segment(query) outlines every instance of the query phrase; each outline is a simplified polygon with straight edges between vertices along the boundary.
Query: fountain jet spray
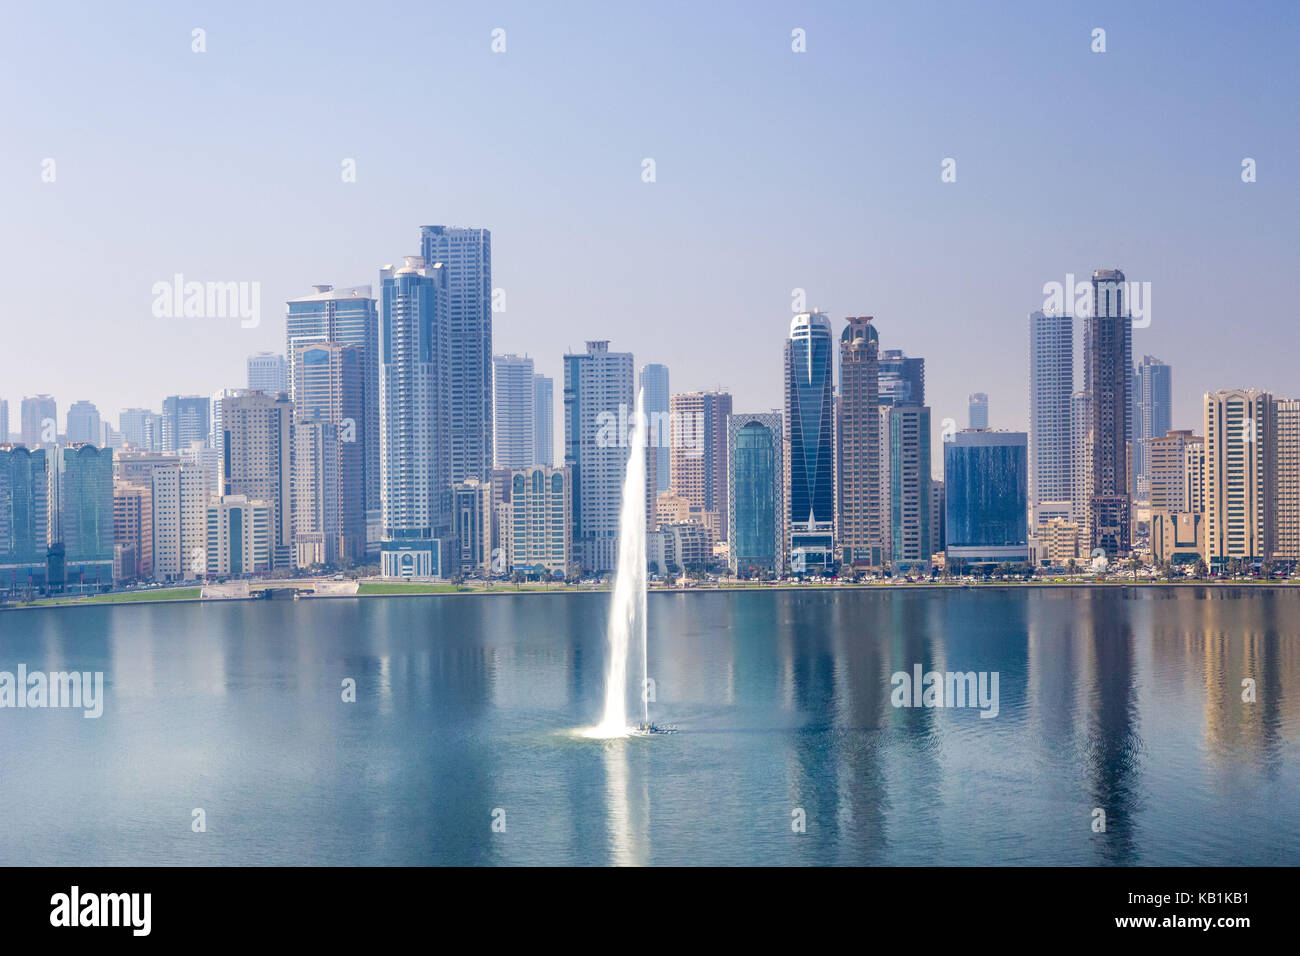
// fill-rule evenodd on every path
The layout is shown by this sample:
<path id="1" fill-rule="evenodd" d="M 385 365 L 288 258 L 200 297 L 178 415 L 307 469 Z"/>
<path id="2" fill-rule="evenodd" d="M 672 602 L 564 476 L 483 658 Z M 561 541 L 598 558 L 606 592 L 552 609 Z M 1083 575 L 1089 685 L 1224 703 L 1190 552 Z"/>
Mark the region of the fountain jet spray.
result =
<path id="1" fill-rule="evenodd" d="M 627 705 L 627 680 L 630 645 L 634 634 L 641 639 L 643 672 L 646 667 L 646 459 L 647 423 L 643 410 L 644 391 L 640 390 L 637 397 L 625 477 L 623 485 L 618 545 L 618 560 L 607 632 L 609 651 L 606 674 L 606 697 L 603 718 L 591 735 L 601 737 L 626 736 L 629 732 Z M 642 698 L 644 702 L 645 726 L 649 725 L 648 698 L 643 681 Z"/>

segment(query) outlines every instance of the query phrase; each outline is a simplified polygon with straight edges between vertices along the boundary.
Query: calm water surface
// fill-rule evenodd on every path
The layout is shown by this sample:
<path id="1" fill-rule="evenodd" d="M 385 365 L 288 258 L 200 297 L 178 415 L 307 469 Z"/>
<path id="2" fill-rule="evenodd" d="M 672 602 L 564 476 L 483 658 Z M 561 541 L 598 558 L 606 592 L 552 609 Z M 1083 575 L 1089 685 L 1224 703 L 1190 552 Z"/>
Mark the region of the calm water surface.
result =
<path id="1" fill-rule="evenodd" d="M 833 591 L 651 594 L 649 666 L 658 698 L 651 715 L 677 734 L 610 741 L 579 739 L 571 731 L 596 722 L 602 708 L 606 594 L 460 596 L 80 608 L 0 613 L 0 670 L 103 670 L 107 684 L 104 715 L 89 721 L 79 711 L 0 709 L 0 864 L 1300 864 L 1300 591 L 1216 588 L 1068 590 L 980 589 L 976 591 Z M 999 714 L 982 720 L 977 709 L 894 708 L 889 677 L 917 664 L 927 670 L 999 673 Z M 191 832 L 193 808 L 205 810 L 207 832 Z M 356 680 L 357 702 L 342 702 L 342 681 Z M 1106 833 L 1092 832 L 1094 807 L 1106 812 Z M 1244 678 L 1255 680 L 1257 700 L 1242 702 Z M 803 810 L 807 832 L 794 833 L 795 810 Z M 492 832 L 496 809 L 504 811 L 505 832 Z"/>

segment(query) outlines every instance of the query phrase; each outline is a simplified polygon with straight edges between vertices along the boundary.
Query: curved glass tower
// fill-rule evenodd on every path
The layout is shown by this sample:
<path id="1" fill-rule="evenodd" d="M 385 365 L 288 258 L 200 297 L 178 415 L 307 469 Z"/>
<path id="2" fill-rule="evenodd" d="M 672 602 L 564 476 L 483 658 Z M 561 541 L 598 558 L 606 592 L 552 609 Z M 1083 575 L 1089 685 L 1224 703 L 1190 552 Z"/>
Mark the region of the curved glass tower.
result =
<path id="1" fill-rule="evenodd" d="M 819 573 L 834 564 L 834 471 L 833 344 L 830 318 L 822 312 L 808 312 L 794 316 L 785 348 L 785 386 L 784 421 L 786 439 L 785 480 L 791 568 L 795 573 Z"/>

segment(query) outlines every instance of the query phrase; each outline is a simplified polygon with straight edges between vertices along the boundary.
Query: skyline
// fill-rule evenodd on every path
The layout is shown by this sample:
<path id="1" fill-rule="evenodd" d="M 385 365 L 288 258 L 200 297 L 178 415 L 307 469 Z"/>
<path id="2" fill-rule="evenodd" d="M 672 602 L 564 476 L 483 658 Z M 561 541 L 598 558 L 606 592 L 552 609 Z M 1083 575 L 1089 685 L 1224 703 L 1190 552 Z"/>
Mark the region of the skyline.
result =
<path id="1" fill-rule="evenodd" d="M 5 131 L 32 151 L 0 157 L 0 190 L 14 224 L 0 247 L 12 294 L 1 332 L 8 356 L 0 389 L 14 416 L 23 395 L 53 394 L 62 408 L 86 398 L 113 420 L 122 408 L 158 407 L 163 397 L 242 385 L 248 355 L 284 349 L 283 303 L 322 283 L 378 286 L 379 267 L 415 246 L 422 221 L 487 227 L 495 236 L 493 284 L 507 296 L 493 323 L 494 354 L 530 354 L 540 374 L 562 378 L 562 356 L 594 338 L 672 370 L 675 392 L 725 387 L 743 411 L 780 405 L 780 339 L 793 314 L 792 289 L 835 319 L 873 314 L 883 346 L 925 358 L 933 419 L 964 422 L 970 392 L 989 394 L 992 428 L 1028 429 L 1027 315 L 1043 305 L 1043 284 L 1116 266 L 1154 290 L 1151 328 L 1134 330 L 1133 355 L 1152 354 L 1175 367 L 1173 427 L 1195 428 L 1202 393 L 1231 386 L 1294 393 L 1282 322 L 1296 287 L 1290 256 L 1299 195 L 1284 166 L 1299 142 L 1291 124 L 1277 124 L 1298 69 L 1286 55 L 1299 13 L 1276 5 L 1266 35 L 1221 10 L 1196 10 L 1183 21 L 1108 4 L 1079 11 L 1009 10 L 997 18 L 959 9 L 867 13 L 842 4 L 796 13 L 772 5 L 693 12 L 678 4 L 661 20 L 595 8 L 564 22 L 514 4 L 486 13 L 408 10 L 409 36 L 320 7 L 292 31 L 233 10 L 180 12 L 79 10 L 57 34 L 12 17 L 25 42 L 1 68 L 27 96 L 4 100 Z M 253 329 L 231 320 L 153 318 L 151 286 L 178 273 L 200 281 L 261 282 L 262 321 Z M 422 40 L 453 84 L 439 95 L 438 121 L 411 127 L 412 147 L 394 150 L 382 140 L 408 102 L 391 91 L 415 80 Z M 368 66 L 342 77 L 295 80 L 295 62 L 349 50 Z M 1096 150 L 1095 103 L 1121 104 L 1105 116 L 1119 150 Z M 325 98 L 349 124 L 296 107 Z M 1105 54 L 1088 49 L 1093 27 L 1108 30 Z M 957 182 L 941 183 L 941 160 L 956 158 Z M 190 52 L 194 24 L 206 30 L 206 53 Z M 1257 182 L 1240 181 L 1245 156 L 1258 161 Z M 507 51 L 492 53 L 492 29 L 507 29 Z M 807 53 L 791 51 L 793 28 L 806 30 Z M 56 160 L 56 181 L 42 183 L 42 159 Z M 356 182 L 341 182 L 340 163 L 355 160 Z M 641 182 L 645 157 L 655 158 L 656 182 Z M 487 122 L 491 136 L 458 136 Z"/>

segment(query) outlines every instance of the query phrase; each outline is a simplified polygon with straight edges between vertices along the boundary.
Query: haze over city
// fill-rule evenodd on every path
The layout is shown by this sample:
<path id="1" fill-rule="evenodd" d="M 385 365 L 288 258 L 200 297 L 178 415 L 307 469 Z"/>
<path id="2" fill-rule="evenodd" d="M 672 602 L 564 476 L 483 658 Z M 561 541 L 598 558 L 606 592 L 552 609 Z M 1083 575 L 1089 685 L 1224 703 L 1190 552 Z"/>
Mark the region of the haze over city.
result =
<path id="1" fill-rule="evenodd" d="M 1239 18 L 1225 8 L 1114 4 L 984 11 L 957 5 L 867 11 L 848 3 L 795 12 L 783 4 L 663 5 L 633 11 L 503 4 L 481 11 L 399 4 L 376 16 L 331 2 L 271 15 L 254 5 L 63 6 L 57 30 L 35 30 L 36 9 L 11 12 L 0 102 L 6 142 L 0 173 L 7 223 L 0 250 L 9 298 L 2 327 L 7 362 L 0 392 L 14 411 L 23 395 L 54 394 L 61 410 L 86 398 L 114 423 L 121 407 L 157 407 L 163 396 L 242 385 L 247 355 L 284 349 L 284 303 L 320 284 L 377 286 L 379 267 L 418 251 L 418 224 L 438 221 L 492 229 L 494 284 L 506 297 L 495 317 L 494 352 L 528 353 L 558 383 L 561 355 L 594 338 L 671 368 L 673 391 L 726 387 L 740 410 L 780 407 L 782 350 L 796 288 L 830 316 L 875 315 L 882 346 L 924 357 L 937 444 L 943 418 L 965 425 L 967 394 L 988 393 L 993 428 L 1027 428 L 1027 314 L 1043 305 L 1043 284 L 1113 266 L 1152 288 L 1151 327 L 1134 331 L 1133 356 L 1152 354 L 1173 366 L 1174 426 L 1197 427 L 1203 391 L 1239 385 L 1294 392 L 1294 252 L 1296 126 L 1278 121 L 1296 84 L 1296 9 L 1278 4 Z M 192 280 L 260 282 L 261 323 L 245 329 L 234 319 L 156 319 L 151 288 L 179 273 Z M 941 182 L 942 161 L 955 159 L 956 182 Z M 1243 159 L 1256 161 L 1256 182 L 1242 182 Z M 1106 52 L 1092 52 L 1094 28 L 1105 29 Z M 193 29 L 204 30 L 205 51 L 193 52 Z M 44 160 L 54 159 L 55 180 L 43 181 Z"/>

